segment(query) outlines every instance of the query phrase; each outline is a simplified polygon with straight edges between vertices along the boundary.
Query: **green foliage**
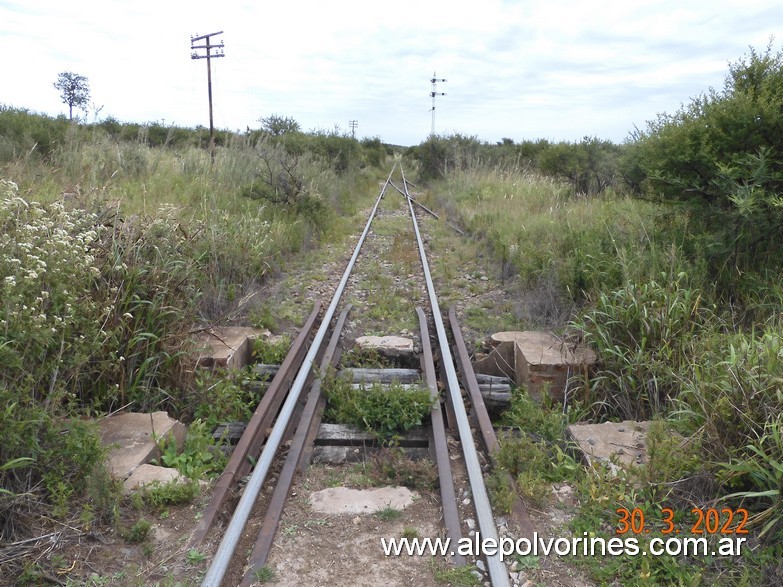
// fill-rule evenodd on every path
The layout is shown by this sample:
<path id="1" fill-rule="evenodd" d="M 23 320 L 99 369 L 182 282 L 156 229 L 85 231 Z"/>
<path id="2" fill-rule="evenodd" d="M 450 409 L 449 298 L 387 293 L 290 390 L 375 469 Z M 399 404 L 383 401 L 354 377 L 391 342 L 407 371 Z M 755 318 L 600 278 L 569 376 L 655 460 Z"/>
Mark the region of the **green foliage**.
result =
<path id="1" fill-rule="evenodd" d="M 448 566 L 437 563 L 433 556 L 432 565 L 433 576 L 436 582 L 455 587 L 476 587 L 482 584 L 474 565 L 457 566 Z"/>
<path id="2" fill-rule="evenodd" d="M 52 85 L 59 91 L 62 102 L 69 106 L 69 119 L 73 120 L 73 107 L 85 109 L 90 96 L 89 83 L 87 77 L 71 72 L 61 72 L 58 76 L 58 80 Z"/>
<path id="3" fill-rule="evenodd" d="M 141 494 L 142 502 L 155 511 L 164 511 L 168 506 L 177 505 L 181 505 L 191 503 L 199 493 L 199 486 L 197 481 L 190 481 L 185 483 L 173 481 L 173 482 L 163 484 L 159 483 L 154 483 L 145 487 Z"/>
<path id="4" fill-rule="evenodd" d="M 134 544 L 140 543 L 146 540 L 149 535 L 151 528 L 151 524 L 148 520 L 140 519 L 130 528 L 121 533 L 123 538 L 128 542 Z"/>
<path id="5" fill-rule="evenodd" d="M 723 470 L 727 473 L 727 481 L 733 486 L 750 488 L 724 496 L 726 500 L 742 500 L 739 504 L 746 507 L 750 504 L 755 513 L 749 520 L 749 527 L 760 528 L 759 536 L 767 538 L 770 544 L 779 544 L 783 538 L 783 415 L 778 415 L 777 419 L 766 424 L 764 432 L 754 444 L 748 444 L 743 454 L 722 465 Z"/>
<path id="6" fill-rule="evenodd" d="M 287 336 L 283 336 L 277 341 L 273 342 L 261 337 L 255 339 L 253 345 L 253 357 L 256 362 L 264 364 L 271 364 L 280 365 L 286 357 L 291 346 L 291 339 Z"/>
<path id="7" fill-rule="evenodd" d="M 301 131 L 301 126 L 294 118 L 273 114 L 272 115 L 259 119 L 262 125 L 263 130 L 276 137 L 289 133 L 297 133 Z"/>
<path id="8" fill-rule="evenodd" d="M 516 389 L 513 394 L 510 408 L 504 412 L 502 421 L 505 426 L 510 426 L 535 435 L 547 442 L 559 442 L 563 440 L 565 428 L 568 424 L 567 414 L 560 410 L 558 405 L 544 404 L 537 402 L 523 389 Z"/>
<path id="9" fill-rule="evenodd" d="M 592 195 L 600 193 L 613 186 L 618 172 L 618 160 L 620 148 L 610 141 L 602 140 L 595 137 L 585 137 L 580 143 L 563 142 L 551 145 L 540 153 L 538 161 L 540 170 L 544 173 L 567 181 L 575 195 Z"/>
<path id="10" fill-rule="evenodd" d="M 658 280 L 651 280 L 640 285 L 629 283 L 621 289 L 599 295 L 594 308 L 587 310 L 575 324 L 598 354 L 600 363 L 591 384 L 594 401 L 602 410 L 614 415 L 636 419 L 644 419 L 660 413 L 669 407 L 670 399 L 679 393 L 682 370 L 691 362 L 693 338 L 699 335 L 713 316 L 713 312 L 704 304 L 700 291 L 688 288 L 688 277 L 683 271 L 675 275 L 662 274 Z"/>
<path id="11" fill-rule="evenodd" d="M 633 151 L 637 171 L 652 194 L 664 199 L 685 203 L 706 232 L 715 237 L 712 254 L 715 273 L 733 272 L 732 264 L 737 263 L 742 267 L 758 265 L 760 261 L 779 256 L 780 244 L 777 237 L 783 228 L 783 200 L 779 197 L 783 186 L 783 158 L 779 138 L 783 131 L 783 52 L 773 53 L 771 42 L 762 53 L 751 48 L 749 54 L 731 65 L 722 91 L 711 90 L 687 104 L 674 114 L 662 114 L 637 136 Z"/>
<path id="12" fill-rule="evenodd" d="M 437 472 L 428 460 L 414 460 L 408 457 L 401 447 L 382 447 L 377 453 L 372 456 L 372 476 L 379 485 L 397 485 L 404 486 L 414 489 L 421 489 L 425 490 L 434 489 L 438 484 Z"/>
<path id="13" fill-rule="evenodd" d="M 467 137 L 459 134 L 455 134 L 447 137 L 432 135 L 423 143 L 414 149 L 411 153 L 418 163 L 419 175 L 422 181 L 428 181 L 445 177 L 448 172 L 455 170 L 464 170 L 478 163 L 480 144 L 476 137 Z"/>
<path id="14" fill-rule="evenodd" d="M 748 456 L 755 458 L 747 449 L 747 445 L 764 436 L 783 414 L 783 332 L 780 325 L 771 324 L 760 332 L 737 332 L 730 334 L 718 331 L 698 339 L 694 359 L 683 382 L 678 404 L 679 414 L 688 424 L 689 429 L 704 434 L 703 446 L 715 462 Z"/>
<path id="15" fill-rule="evenodd" d="M 427 389 L 408 390 L 397 384 L 385 387 L 377 383 L 368 388 L 353 389 L 348 381 L 338 378 L 331 378 L 322 388 L 329 402 L 324 416 L 328 421 L 354 425 L 376 435 L 381 439 L 388 440 L 417 426 L 421 425 L 434 404 Z"/>
<path id="16" fill-rule="evenodd" d="M 160 463 L 164 466 L 176 469 L 190 480 L 197 481 L 204 478 L 212 478 L 223 472 L 227 459 L 212 436 L 211 429 L 202 421 L 197 419 L 189 425 L 182 452 L 178 449 L 176 441 L 172 438 L 157 440 L 161 452 Z"/>
<path id="17" fill-rule="evenodd" d="M 421 536 L 417 528 L 411 527 L 406 526 L 403 530 L 402 535 L 403 538 L 412 539 L 418 538 Z"/>
<path id="18" fill-rule="evenodd" d="M 265 565 L 260 568 L 254 571 L 254 577 L 256 581 L 263 584 L 268 583 L 273 583 L 276 579 L 276 575 L 273 569 L 269 565 Z"/>
<path id="19" fill-rule="evenodd" d="M 206 555 L 195 548 L 188 549 L 186 556 L 186 560 L 191 564 L 196 565 L 201 563 L 207 559 Z"/>
<path id="20" fill-rule="evenodd" d="M 523 497 L 538 505 L 544 503 L 551 493 L 551 483 L 577 479 L 582 468 L 569 453 L 569 448 L 565 440 L 565 428 L 568 424 L 567 415 L 556 405 L 543 405 L 536 402 L 523 390 L 516 390 L 512 398 L 512 405 L 504 414 L 504 421 L 511 429 L 499 436 L 500 448 L 497 453 L 497 461 L 500 468 L 509 473 L 516 479 L 518 490 Z M 513 494 L 499 471 L 490 484 L 496 502 L 508 512 Z"/>
<path id="21" fill-rule="evenodd" d="M 514 490 L 509 477 L 502 470 L 494 469 L 489 475 L 485 477 L 485 483 L 494 511 L 509 514 L 512 512 L 514 501 Z"/>
<path id="22" fill-rule="evenodd" d="M 402 511 L 390 505 L 388 505 L 383 508 L 377 511 L 375 515 L 379 518 L 378 519 L 384 522 L 392 522 L 398 520 L 402 515 Z"/>
<path id="23" fill-rule="evenodd" d="M 65 141 L 66 134 L 71 126 L 68 119 L 63 116 L 55 118 L 44 115 L 33 113 L 25 109 L 12 108 L 4 105 L 0 105 L 0 163 L 7 163 L 19 158 L 28 159 L 36 154 L 45 157 L 49 156 L 59 144 Z"/>

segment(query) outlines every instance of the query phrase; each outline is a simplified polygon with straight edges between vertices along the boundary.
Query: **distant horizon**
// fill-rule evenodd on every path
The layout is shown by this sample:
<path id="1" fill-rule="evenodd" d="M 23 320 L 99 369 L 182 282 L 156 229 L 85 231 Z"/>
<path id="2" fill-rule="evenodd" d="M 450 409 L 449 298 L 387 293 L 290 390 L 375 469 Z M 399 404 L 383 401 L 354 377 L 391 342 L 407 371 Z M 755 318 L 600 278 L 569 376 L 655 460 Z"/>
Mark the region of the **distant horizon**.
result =
<path id="1" fill-rule="evenodd" d="M 191 1 L 185 11 L 179 3 L 104 1 L 100 10 L 81 0 L 72 2 L 7 0 L 0 5 L 0 36 L 13 55 L 3 63 L 6 82 L 0 94 L 0 103 L 25 104 L 25 108 L 50 115 L 65 110 L 52 84 L 61 71 L 72 71 L 90 79 L 91 106 L 120 121 L 157 121 L 186 128 L 208 125 L 207 60 L 191 58 L 191 37 L 221 30 L 214 43 L 223 44 L 224 57 L 211 60 L 215 128 L 226 130 L 253 128 L 261 117 L 277 114 L 294 118 L 305 129 L 346 131 L 351 121 L 358 121 L 357 136 L 378 137 L 390 145 L 413 146 L 426 140 L 432 129 L 432 77 L 448 80 L 436 85 L 434 134 L 474 136 L 484 142 L 545 140 L 575 142 L 587 136 L 622 143 L 662 112 L 671 112 L 712 88 L 722 88 L 730 63 L 768 45 L 780 16 L 780 4 L 772 0 L 719 0 L 684 3 L 672 0 L 640 0 L 634 3 L 600 0 L 596 2 L 488 0 L 480 5 L 400 0 L 393 15 L 379 5 L 353 0 L 328 3 L 300 0 L 264 5 Z"/>

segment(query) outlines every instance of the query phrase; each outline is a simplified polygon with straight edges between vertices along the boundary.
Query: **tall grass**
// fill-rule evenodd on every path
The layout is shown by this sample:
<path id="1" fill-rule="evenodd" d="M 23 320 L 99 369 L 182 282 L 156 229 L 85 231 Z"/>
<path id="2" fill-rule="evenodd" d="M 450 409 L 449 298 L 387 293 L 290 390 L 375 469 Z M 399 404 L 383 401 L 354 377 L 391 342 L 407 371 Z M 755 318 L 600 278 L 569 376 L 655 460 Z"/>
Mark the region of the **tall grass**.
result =
<path id="1" fill-rule="evenodd" d="M 664 206 L 608 192 L 593 198 L 573 197 L 565 186 L 531 172 L 476 168 L 450 173 L 433 187 L 434 202 L 463 224 L 509 272 L 518 274 L 524 286 L 522 296 L 532 296 L 543 280 L 575 305 L 568 327 L 581 333 L 598 354 L 598 363 L 591 379 L 590 400 L 594 419 L 667 417 L 704 449 L 699 471 L 682 471 L 683 475 L 708 478 L 705 500 L 731 494 L 733 500 L 752 510 L 772 540 L 783 538 L 781 506 L 783 459 L 778 441 L 783 408 L 783 272 L 764 259 L 757 266 L 738 271 L 732 284 L 715 285 L 713 250 L 686 213 L 675 214 Z"/>
<path id="2" fill-rule="evenodd" d="M 198 409 L 191 357 L 195 344 L 191 334 L 207 324 L 244 323 L 259 298 L 265 279 L 297 252 L 344 233 L 351 225 L 339 215 L 351 216 L 361 204 L 352 193 L 375 181 L 373 170 L 339 174 L 317 157 L 304 154 L 297 159 L 295 172 L 301 176 L 306 197 L 318 202 L 321 212 L 315 215 L 243 196 L 243 189 L 256 180 L 263 157 L 281 157 L 280 148 L 263 141 L 253 144 L 238 138 L 219 149 L 214 166 L 206 152 L 195 148 L 150 147 L 144 140 L 120 141 L 99 130 L 66 125 L 43 154 L 34 145 L 21 153 L 7 151 L 25 137 L 10 136 L 0 170 L 0 427 L 5 435 L 0 447 L 0 529 L 8 525 L 20 495 L 42 497 L 58 507 L 56 515 L 64 515 L 86 488 L 84 481 L 103 458 L 95 431 L 80 419 L 125 407 L 134 411 L 165 409 L 187 421 Z"/>

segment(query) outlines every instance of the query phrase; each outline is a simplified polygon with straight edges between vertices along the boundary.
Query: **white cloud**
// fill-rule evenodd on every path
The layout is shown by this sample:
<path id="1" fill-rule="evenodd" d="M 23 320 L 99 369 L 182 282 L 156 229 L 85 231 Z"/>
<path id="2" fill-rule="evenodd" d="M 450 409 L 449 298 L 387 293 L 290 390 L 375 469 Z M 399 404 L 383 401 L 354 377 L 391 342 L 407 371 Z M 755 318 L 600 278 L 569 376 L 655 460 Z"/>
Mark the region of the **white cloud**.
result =
<path id="1" fill-rule="evenodd" d="M 347 127 L 348 120 L 359 119 L 359 136 L 380 136 L 391 143 L 416 144 L 430 131 L 429 79 L 433 71 L 449 80 L 438 89 L 448 94 L 437 102 L 436 131 L 477 135 L 481 140 L 540 138 L 574 140 L 590 134 L 618 141 L 661 111 L 670 111 L 712 86 L 720 87 L 729 62 L 742 56 L 749 46 L 765 47 L 780 9 L 772 0 L 625 1 L 491 0 L 480 3 L 401 0 L 392 5 L 362 1 L 288 0 L 276 3 L 138 0 L 134 3 L 38 0 L 34 6 L 15 0 L 0 3 L 0 35 L 10 52 L 3 62 L 4 83 L 0 102 L 54 114 L 65 112 L 52 85 L 59 71 L 70 70 L 89 76 L 94 104 L 105 107 L 100 114 L 140 122 L 155 120 L 185 125 L 208 124 L 205 60 L 190 60 L 190 35 L 224 30 L 225 58 L 212 60 L 216 126 L 233 129 L 258 126 L 257 118 L 274 113 L 295 117 L 305 129 Z"/>

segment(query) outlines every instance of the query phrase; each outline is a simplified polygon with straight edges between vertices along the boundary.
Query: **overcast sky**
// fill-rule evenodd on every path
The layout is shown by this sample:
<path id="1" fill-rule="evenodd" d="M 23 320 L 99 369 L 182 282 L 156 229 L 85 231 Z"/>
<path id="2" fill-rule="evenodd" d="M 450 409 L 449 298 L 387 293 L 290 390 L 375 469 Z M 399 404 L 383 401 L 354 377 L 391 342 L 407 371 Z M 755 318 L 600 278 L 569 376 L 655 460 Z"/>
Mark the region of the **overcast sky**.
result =
<path id="1" fill-rule="evenodd" d="M 483 141 L 537 139 L 576 140 L 589 135 L 621 142 L 660 112 L 671 112 L 710 87 L 721 88 L 729 64 L 746 54 L 750 45 L 762 51 L 783 22 L 783 7 L 778 0 L 581 0 L 490 0 L 460 2 L 440 0 L 381 2 L 370 0 L 222 0 L 100 0 L 0 0 L 0 39 L 2 43 L 0 103 L 54 115 L 68 113 L 52 85 L 60 71 L 71 71 L 89 77 L 92 104 L 100 108 L 99 119 L 112 116 L 122 121 L 208 126 L 207 60 L 191 60 L 190 35 L 224 31 L 225 57 L 212 60 L 215 127 L 234 130 L 260 127 L 258 119 L 271 114 L 294 117 L 305 130 L 349 130 L 349 120 L 358 120 L 357 137 L 379 136 L 386 142 L 410 146 L 425 140 L 431 129 L 431 75 L 449 80 L 439 84 L 434 123 L 436 133 L 474 135 Z"/>

